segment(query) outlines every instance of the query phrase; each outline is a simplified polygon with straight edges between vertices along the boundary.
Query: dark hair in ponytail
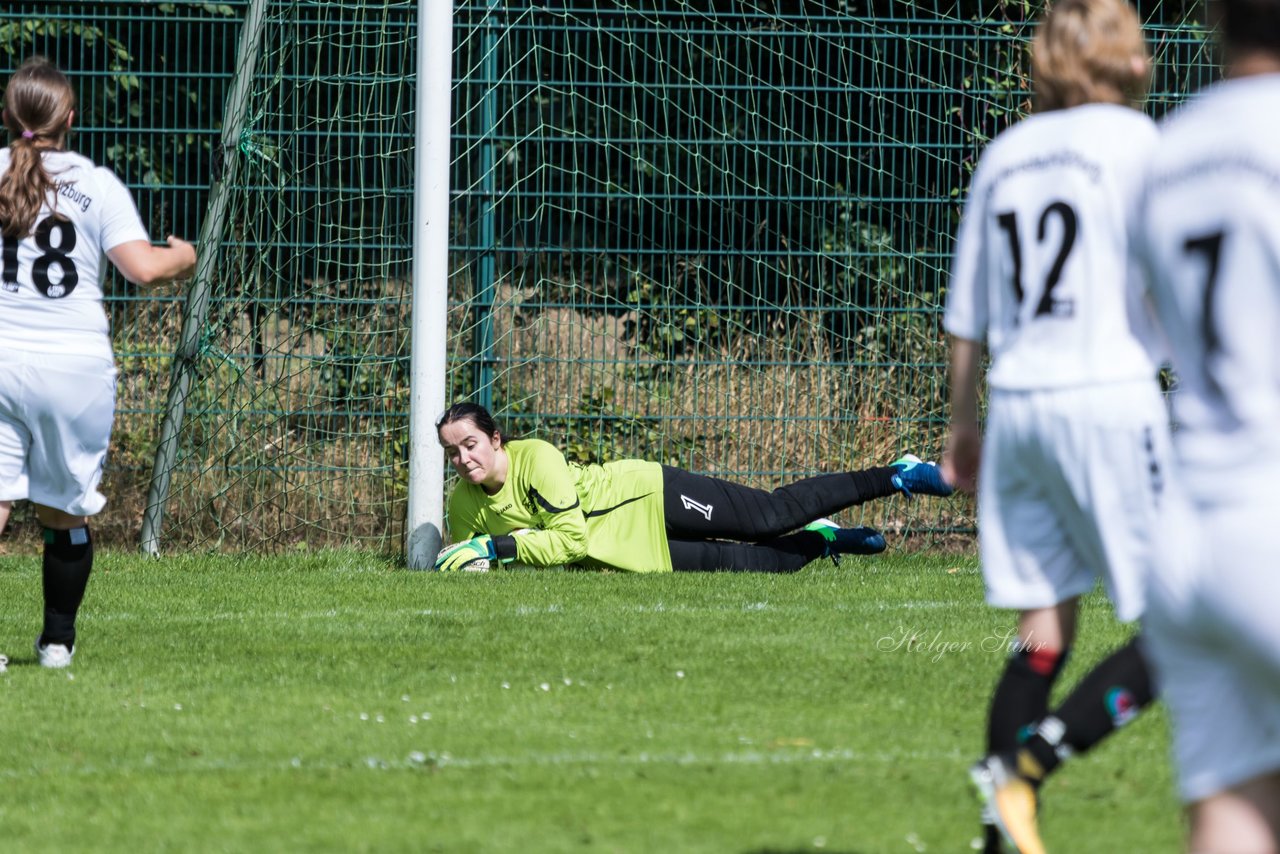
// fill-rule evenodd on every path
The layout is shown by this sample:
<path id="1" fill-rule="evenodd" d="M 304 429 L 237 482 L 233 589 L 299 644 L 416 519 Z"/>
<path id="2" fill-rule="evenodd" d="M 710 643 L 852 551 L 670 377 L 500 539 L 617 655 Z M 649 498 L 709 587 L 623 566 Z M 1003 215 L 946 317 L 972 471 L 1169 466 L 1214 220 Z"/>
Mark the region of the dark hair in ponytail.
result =
<path id="1" fill-rule="evenodd" d="M 501 436 L 501 444 L 505 445 L 510 438 L 500 430 L 497 423 L 489 411 L 484 407 L 474 403 L 460 402 L 450 406 L 438 420 L 436 424 L 437 434 L 445 425 L 459 421 L 471 421 L 475 427 L 491 439 L 496 435 Z"/>
<path id="2" fill-rule="evenodd" d="M 57 185 L 44 167 L 42 155 L 46 151 L 62 149 L 76 101 L 73 89 L 66 75 L 47 59 L 35 55 L 24 62 L 9 80 L 4 93 L 3 122 L 11 137 L 9 167 L 0 180 L 0 228 L 6 236 L 21 238 L 30 234 L 41 209 Z"/>

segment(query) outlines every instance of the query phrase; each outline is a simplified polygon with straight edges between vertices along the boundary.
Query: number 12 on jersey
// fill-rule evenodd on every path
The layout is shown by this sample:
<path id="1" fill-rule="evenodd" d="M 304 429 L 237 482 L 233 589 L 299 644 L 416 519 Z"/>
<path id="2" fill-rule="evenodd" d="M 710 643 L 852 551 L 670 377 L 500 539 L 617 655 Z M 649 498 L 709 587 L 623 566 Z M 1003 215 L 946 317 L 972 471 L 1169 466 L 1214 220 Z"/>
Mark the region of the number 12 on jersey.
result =
<path id="1" fill-rule="evenodd" d="M 1046 240 L 1050 219 L 1060 219 L 1062 235 L 1054 259 L 1043 284 L 1033 317 L 1050 316 L 1058 318 L 1071 317 L 1074 313 L 1074 300 L 1057 298 L 1053 294 L 1054 288 L 1059 284 L 1063 270 L 1074 245 L 1077 233 L 1077 217 L 1073 208 L 1065 201 L 1055 201 L 1047 206 L 1038 218 L 1036 236 L 1037 242 L 1043 244 Z M 1021 305 L 1026 297 L 1023 279 L 1023 256 L 1017 214 L 1014 210 L 997 214 L 996 219 L 999 226 L 1006 234 L 1011 255 L 1013 273 L 1012 285 L 1017 302 Z"/>

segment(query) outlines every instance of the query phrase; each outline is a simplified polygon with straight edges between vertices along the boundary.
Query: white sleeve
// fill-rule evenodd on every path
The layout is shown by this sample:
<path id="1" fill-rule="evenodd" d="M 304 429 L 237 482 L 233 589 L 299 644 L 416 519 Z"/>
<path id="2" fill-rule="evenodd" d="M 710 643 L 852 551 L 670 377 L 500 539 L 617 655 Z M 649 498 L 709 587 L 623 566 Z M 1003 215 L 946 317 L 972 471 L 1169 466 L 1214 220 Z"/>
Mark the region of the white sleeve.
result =
<path id="1" fill-rule="evenodd" d="M 984 238 L 985 192 L 979 177 L 980 169 L 974 176 L 958 230 L 951 267 L 944 320 L 944 329 L 950 334 L 956 337 L 977 341 L 985 341 L 989 314 L 986 282 L 987 276 L 988 253 Z"/>
<path id="2" fill-rule="evenodd" d="M 108 169 L 98 166 L 95 170 L 95 176 L 103 195 L 103 201 L 101 225 L 101 247 L 104 252 L 126 242 L 140 240 L 150 242 L 150 237 L 140 218 L 132 197 L 128 190 L 118 177 Z"/>
<path id="3" fill-rule="evenodd" d="M 1150 281 L 1147 266 L 1144 259 L 1144 243 L 1136 222 L 1131 220 L 1129 228 L 1129 254 L 1126 273 L 1126 305 L 1130 329 L 1132 333 L 1142 345 L 1154 364 L 1161 365 L 1171 360 L 1171 348 L 1163 328 L 1160 324 L 1150 297 Z"/>
<path id="4" fill-rule="evenodd" d="M 1127 242 L 1128 254 L 1125 273 L 1126 305 L 1130 329 L 1155 365 L 1161 365 L 1171 361 L 1171 349 L 1164 331 L 1159 322 L 1150 294 L 1151 284 L 1146 257 L 1146 245 L 1142 223 L 1144 204 L 1144 190 L 1145 166 L 1159 139 L 1153 122 L 1147 140 L 1136 140 L 1138 148 L 1145 142 L 1146 146 L 1135 162 L 1133 170 L 1123 175 Z"/>

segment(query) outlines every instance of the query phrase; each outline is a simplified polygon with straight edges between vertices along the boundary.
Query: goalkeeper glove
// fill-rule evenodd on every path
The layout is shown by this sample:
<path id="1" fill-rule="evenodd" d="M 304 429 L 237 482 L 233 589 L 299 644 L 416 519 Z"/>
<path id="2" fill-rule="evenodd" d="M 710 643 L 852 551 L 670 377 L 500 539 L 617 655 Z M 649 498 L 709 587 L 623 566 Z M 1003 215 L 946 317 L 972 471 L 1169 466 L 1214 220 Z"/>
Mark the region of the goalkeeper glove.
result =
<path id="1" fill-rule="evenodd" d="M 441 571 L 455 571 L 460 570 L 467 564 L 478 559 L 487 559 L 494 562 L 497 558 L 491 537 L 487 535 L 482 535 L 453 545 L 441 552 L 434 564 L 434 569 Z"/>

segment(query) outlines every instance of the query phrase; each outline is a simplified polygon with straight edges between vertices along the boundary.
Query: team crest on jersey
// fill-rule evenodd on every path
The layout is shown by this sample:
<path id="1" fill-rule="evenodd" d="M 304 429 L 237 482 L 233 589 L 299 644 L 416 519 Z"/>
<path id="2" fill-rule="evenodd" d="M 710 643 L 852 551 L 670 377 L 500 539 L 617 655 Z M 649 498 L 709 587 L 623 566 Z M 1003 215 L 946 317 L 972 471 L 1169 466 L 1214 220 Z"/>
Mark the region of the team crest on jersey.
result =
<path id="1" fill-rule="evenodd" d="M 1122 687 L 1114 687 L 1108 691 L 1105 697 L 1105 704 L 1114 724 L 1117 728 L 1131 721 L 1140 711 L 1137 701 L 1131 693 Z"/>

